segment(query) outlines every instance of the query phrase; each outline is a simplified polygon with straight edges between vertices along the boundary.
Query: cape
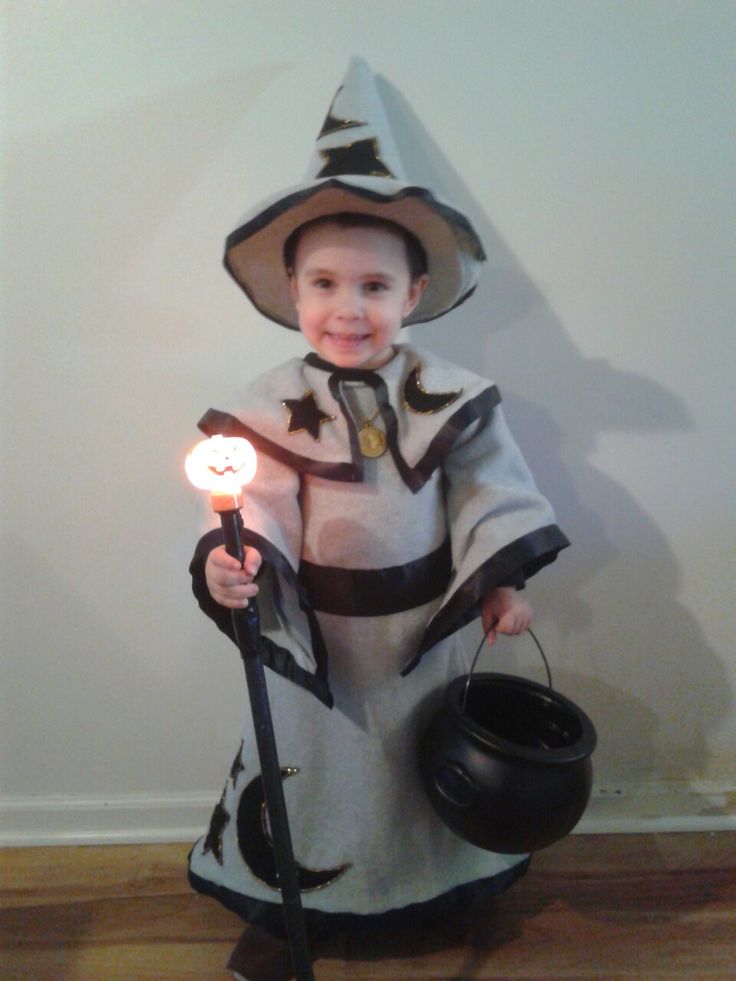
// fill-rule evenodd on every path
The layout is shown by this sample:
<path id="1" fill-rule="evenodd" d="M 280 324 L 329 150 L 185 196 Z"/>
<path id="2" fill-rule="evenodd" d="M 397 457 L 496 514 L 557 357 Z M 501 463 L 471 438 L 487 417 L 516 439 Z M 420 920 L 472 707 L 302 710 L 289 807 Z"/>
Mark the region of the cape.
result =
<path id="1" fill-rule="evenodd" d="M 410 345 L 397 345 L 397 355 L 381 370 L 339 369 L 314 355 L 292 360 L 258 378 L 241 394 L 233 411 L 208 410 L 198 424 L 206 435 L 244 436 L 254 445 L 259 457 L 257 477 L 246 489 L 244 542 L 261 550 L 265 562 L 260 584 L 266 664 L 330 704 L 329 655 L 317 615 L 321 612 L 354 617 L 378 617 L 418 608 L 429 599 L 438 601 L 400 669 L 406 676 L 437 643 L 479 615 L 482 598 L 493 586 L 509 584 L 520 587 L 570 543 L 556 523 L 551 504 L 541 495 L 504 419 L 498 388 L 487 380 Z M 363 484 L 367 468 L 375 463 L 361 455 L 357 413 L 350 403 L 350 393 L 364 388 L 372 392 L 401 490 L 414 500 L 396 529 L 391 497 L 382 494 L 375 514 L 365 515 L 365 523 L 385 529 L 366 543 L 354 527 L 323 526 L 305 536 L 305 482 L 320 490 Z M 210 599 L 203 573 L 206 555 L 221 539 L 220 529 L 215 528 L 200 541 L 191 568 L 194 592 L 203 611 L 232 638 L 230 613 Z M 433 506 L 446 508 L 446 532 L 429 542 L 422 529 Z M 313 511 L 336 506 L 333 494 L 321 505 L 322 494 L 306 492 Z M 442 501 L 427 491 L 429 483 L 439 483 Z M 334 534 L 332 547 L 315 539 Z M 355 498 L 342 493 L 342 507 Z"/>

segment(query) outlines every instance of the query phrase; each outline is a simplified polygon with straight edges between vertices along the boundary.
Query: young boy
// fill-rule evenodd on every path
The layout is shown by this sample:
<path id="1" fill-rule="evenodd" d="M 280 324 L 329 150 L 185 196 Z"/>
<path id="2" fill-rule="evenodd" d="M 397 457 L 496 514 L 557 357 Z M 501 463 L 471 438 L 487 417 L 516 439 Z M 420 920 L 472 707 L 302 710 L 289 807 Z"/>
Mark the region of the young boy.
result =
<path id="1" fill-rule="evenodd" d="M 417 305 L 428 282 L 427 273 L 412 270 L 409 234 L 387 221 L 351 213 L 317 219 L 298 229 L 292 240 L 287 268 L 290 291 L 299 319 L 299 327 L 307 342 L 325 361 L 341 368 L 380 369 L 395 357 L 394 344 L 405 319 Z M 248 598 L 257 595 L 258 587 L 253 582 L 262 562 L 260 552 L 248 548 L 245 569 L 220 546 L 209 553 L 204 571 L 210 595 L 222 606 L 233 609 L 247 606 Z M 492 644 L 497 634 L 519 635 L 531 624 L 531 607 L 513 588 L 498 586 L 487 592 L 482 605 L 483 628 Z"/>
<path id="2" fill-rule="evenodd" d="M 289 190 L 258 207 L 227 241 L 226 265 L 258 309 L 277 322 L 300 330 L 313 350 L 253 381 L 233 414 L 210 410 L 199 424 L 205 433 L 247 437 L 259 452 L 258 474 L 245 495 L 245 569 L 225 553 L 217 528 L 200 540 L 191 568 L 199 606 L 228 634 L 231 611 L 258 594 L 271 702 L 307 924 L 320 930 L 390 918 L 414 921 L 508 887 L 526 869 L 526 856 L 488 853 L 463 841 L 442 824 L 425 797 L 416 760 L 418 738 L 451 679 L 468 671 L 465 655 L 456 639 L 459 627 L 481 613 L 491 643 L 499 632 L 513 636 L 528 628 L 532 612 L 517 590 L 567 545 L 506 427 L 494 384 L 396 339 L 403 325 L 436 317 L 471 295 L 484 254 L 468 219 L 424 189 L 398 179 L 396 156 L 376 116 L 381 114 L 372 80 L 362 64 L 353 64 L 332 105 L 318 142 L 320 170 L 312 182 Z M 250 720 L 208 832 L 191 850 L 190 881 L 250 921 L 278 933 L 283 923 Z"/>

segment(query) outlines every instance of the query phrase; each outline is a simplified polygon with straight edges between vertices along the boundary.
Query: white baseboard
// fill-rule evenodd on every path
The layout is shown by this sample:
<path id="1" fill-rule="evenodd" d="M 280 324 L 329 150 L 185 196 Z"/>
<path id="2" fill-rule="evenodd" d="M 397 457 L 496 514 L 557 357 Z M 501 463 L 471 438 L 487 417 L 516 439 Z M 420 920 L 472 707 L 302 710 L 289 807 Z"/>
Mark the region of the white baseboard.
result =
<path id="1" fill-rule="evenodd" d="M 87 797 L 64 797 L 0 798 L 0 847 L 56 845 L 150 843 L 194 841 L 207 829 L 213 809 L 219 799 L 219 793 L 207 794 L 147 796 Z"/>
<path id="2" fill-rule="evenodd" d="M 186 795 L 92 797 L 0 798 L 0 847 L 179 842 L 194 842 L 208 827 L 211 813 L 219 798 L 218 792 Z M 666 782 L 641 784 L 617 784 L 613 787 L 596 787 L 584 816 L 575 830 L 575 834 L 649 833 L 700 831 L 736 831 L 736 784 Z"/>
<path id="3" fill-rule="evenodd" d="M 736 831 L 736 783 L 718 782 L 650 781 L 646 782 L 619 782 L 609 786 L 595 786 L 586 811 L 575 831 L 584 834 L 689 832 L 700 831 Z"/>

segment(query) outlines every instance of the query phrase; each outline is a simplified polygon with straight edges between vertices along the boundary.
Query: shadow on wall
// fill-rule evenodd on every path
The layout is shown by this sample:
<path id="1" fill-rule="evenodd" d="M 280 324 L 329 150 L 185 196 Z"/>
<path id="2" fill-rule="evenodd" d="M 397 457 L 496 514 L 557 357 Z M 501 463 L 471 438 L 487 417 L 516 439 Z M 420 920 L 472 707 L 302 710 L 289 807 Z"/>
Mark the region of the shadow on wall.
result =
<path id="1" fill-rule="evenodd" d="M 579 352 L 538 289 L 399 92 L 382 78 L 377 83 L 409 178 L 432 188 L 471 216 L 489 257 L 475 297 L 446 317 L 413 329 L 414 342 L 498 382 L 515 436 L 526 453 L 541 489 L 553 501 L 560 524 L 574 544 L 544 581 L 550 597 L 565 597 L 552 617 L 560 632 L 562 650 L 589 643 L 604 622 L 609 624 L 605 650 L 582 650 L 578 659 L 584 675 L 554 668 L 555 686 L 572 693 L 595 721 L 599 732 L 597 772 L 609 779 L 702 777 L 707 770 L 709 732 L 715 732 L 731 704 L 723 666 L 695 620 L 678 600 L 681 573 L 664 533 L 624 487 L 590 463 L 599 435 L 612 432 L 651 433 L 685 430 L 691 425 L 684 401 L 649 378 L 614 368 L 604 360 L 587 358 Z M 612 608 L 595 610 L 583 596 L 592 577 L 610 576 Z"/>

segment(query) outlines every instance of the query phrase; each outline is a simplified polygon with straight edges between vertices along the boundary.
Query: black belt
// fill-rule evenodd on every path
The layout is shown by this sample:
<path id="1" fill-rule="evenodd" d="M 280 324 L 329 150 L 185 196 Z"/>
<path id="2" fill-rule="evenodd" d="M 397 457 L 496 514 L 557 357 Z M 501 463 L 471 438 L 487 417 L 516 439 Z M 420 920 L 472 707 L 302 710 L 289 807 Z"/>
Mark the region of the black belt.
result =
<path id="1" fill-rule="evenodd" d="M 299 570 L 299 580 L 305 589 L 312 608 L 317 611 L 344 616 L 370 617 L 398 613 L 424 605 L 436 599 L 444 593 L 452 575 L 452 561 L 449 537 L 439 548 L 425 556 L 401 565 L 377 569 L 354 569 L 324 566 L 302 560 Z"/>

